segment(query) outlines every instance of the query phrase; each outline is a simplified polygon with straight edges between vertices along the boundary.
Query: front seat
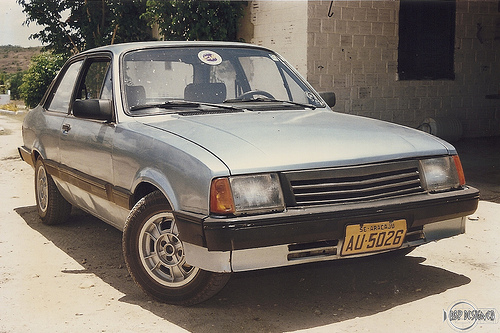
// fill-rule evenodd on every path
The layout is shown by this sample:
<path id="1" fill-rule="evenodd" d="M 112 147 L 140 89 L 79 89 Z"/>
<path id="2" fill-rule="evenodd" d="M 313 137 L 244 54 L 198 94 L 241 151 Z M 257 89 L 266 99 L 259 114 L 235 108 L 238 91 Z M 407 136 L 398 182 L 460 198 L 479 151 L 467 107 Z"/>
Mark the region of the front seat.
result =
<path id="1" fill-rule="evenodd" d="M 214 103 L 222 103 L 226 98 L 226 87 L 224 83 L 192 83 L 187 85 L 184 91 L 184 99 L 187 101 L 199 102 Z"/>
<path id="2" fill-rule="evenodd" d="M 146 100 L 146 96 L 145 89 L 143 86 L 126 86 L 127 103 L 129 108 L 136 105 L 140 105 L 145 104 Z"/>

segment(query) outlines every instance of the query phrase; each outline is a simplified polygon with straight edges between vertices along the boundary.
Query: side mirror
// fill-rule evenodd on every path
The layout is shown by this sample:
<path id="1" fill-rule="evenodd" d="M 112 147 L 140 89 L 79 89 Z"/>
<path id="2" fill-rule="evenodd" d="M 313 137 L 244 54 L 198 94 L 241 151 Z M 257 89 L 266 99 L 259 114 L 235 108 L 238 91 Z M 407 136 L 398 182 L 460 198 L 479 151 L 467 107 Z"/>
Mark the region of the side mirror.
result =
<path id="1" fill-rule="evenodd" d="M 83 100 L 76 100 L 73 105 L 73 115 L 78 118 L 91 119 L 98 120 L 111 121 L 113 113 L 112 102 L 111 100 L 103 99 L 87 99 Z"/>
<path id="2" fill-rule="evenodd" d="M 333 107 L 336 103 L 336 96 L 334 92 L 320 92 L 319 94 L 323 100 L 327 103 L 328 106 Z"/>

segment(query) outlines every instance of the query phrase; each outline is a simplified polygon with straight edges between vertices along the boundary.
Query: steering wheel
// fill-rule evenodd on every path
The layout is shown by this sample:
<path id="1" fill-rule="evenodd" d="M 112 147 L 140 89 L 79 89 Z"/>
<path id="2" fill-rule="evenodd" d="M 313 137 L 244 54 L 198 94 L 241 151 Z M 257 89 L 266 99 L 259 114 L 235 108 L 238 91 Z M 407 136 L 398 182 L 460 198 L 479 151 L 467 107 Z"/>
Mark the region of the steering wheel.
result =
<path id="1" fill-rule="evenodd" d="M 251 100 L 253 96 L 260 95 L 271 99 L 275 99 L 273 95 L 268 92 L 261 90 L 251 90 L 244 93 L 235 99 L 242 100 Z"/>

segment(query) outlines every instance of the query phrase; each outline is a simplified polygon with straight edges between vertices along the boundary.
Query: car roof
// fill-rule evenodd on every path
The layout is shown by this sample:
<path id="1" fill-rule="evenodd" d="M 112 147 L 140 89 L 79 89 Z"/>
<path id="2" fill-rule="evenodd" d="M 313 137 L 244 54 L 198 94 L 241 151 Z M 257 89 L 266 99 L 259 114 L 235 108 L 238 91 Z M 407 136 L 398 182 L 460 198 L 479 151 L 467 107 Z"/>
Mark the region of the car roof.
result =
<path id="1" fill-rule="evenodd" d="M 117 55 L 125 52 L 150 48 L 167 47 L 242 47 L 257 48 L 270 51 L 270 50 L 264 47 L 252 44 L 237 42 L 213 41 L 148 41 L 146 42 L 141 42 L 123 43 L 103 46 L 81 52 L 77 55 L 82 55 L 97 52 L 111 52 Z"/>

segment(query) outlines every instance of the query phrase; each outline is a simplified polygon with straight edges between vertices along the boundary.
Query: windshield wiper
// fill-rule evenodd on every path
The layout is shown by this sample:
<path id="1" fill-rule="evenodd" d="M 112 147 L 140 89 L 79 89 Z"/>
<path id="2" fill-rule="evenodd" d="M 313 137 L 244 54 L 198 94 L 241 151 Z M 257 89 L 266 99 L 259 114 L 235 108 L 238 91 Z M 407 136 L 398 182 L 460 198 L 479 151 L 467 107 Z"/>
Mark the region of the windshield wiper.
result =
<path id="1" fill-rule="evenodd" d="M 216 108 L 231 110 L 236 111 L 243 111 L 244 109 L 233 106 L 226 105 L 214 103 L 198 102 L 199 105 L 211 107 Z M 203 111 L 202 109 L 201 111 Z"/>
<path id="2" fill-rule="evenodd" d="M 304 103 L 295 102 L 291 101 L 274 99 L 263 97 L 257 97 L 259 98 L 245 99 L 237 99 L 239 98 L 233 99 L 228 99 L 223 102 L 224 103 L 234 103 L 255 102 L 270 102 L 285 103 L 289 104 L 303 107 L 312 109 L 313 110 L 317 108 L 315 105 Z"/>
<path id="3" fill-rule="evenodd" d="M 218 104 L 201 102 L 196 102 L 181 100 L 171 100 L 162 103 L 150 104 L 145 104 L 137 105 L 130 107 L 130 111 L 134 111 L 152 108 L 172 109 L 177 108 L 196 108 L 198 112 L 203 112 L 206 110 L 200 109 L 200 106 L 205 106 L 235 111 L 239 111 L 244 110 L 233 106 Z"/>
<path id="4" fill-rule="evenodd" d="M 146 109 L 151 108 L 161 108 L 165 109 L 180 108 L 198 107 L 202 104 L 196 102 L 182 101 L 165 101 L 167 102 L 152 104 L 145 104 L 135 105 L 131 107 L 130 106 L 130 111 L 134 111 Z"/>

